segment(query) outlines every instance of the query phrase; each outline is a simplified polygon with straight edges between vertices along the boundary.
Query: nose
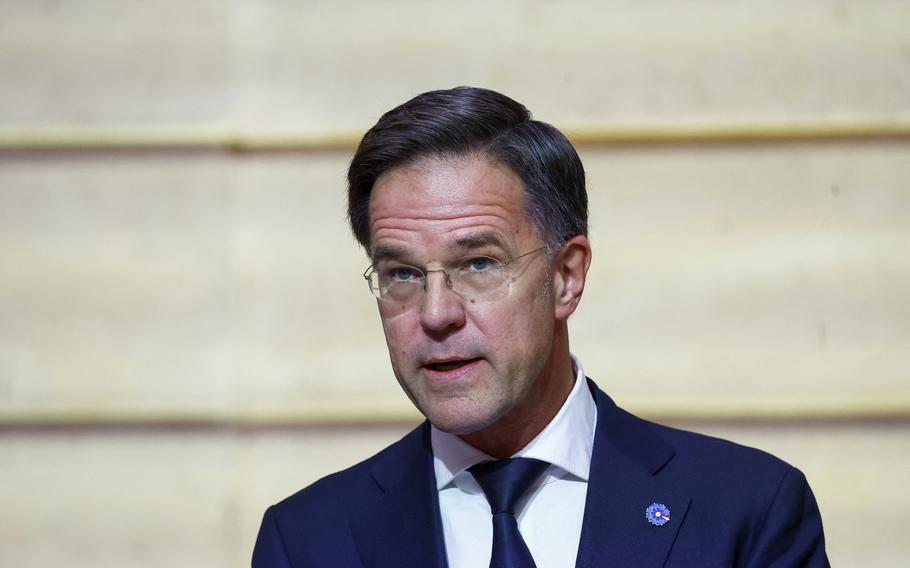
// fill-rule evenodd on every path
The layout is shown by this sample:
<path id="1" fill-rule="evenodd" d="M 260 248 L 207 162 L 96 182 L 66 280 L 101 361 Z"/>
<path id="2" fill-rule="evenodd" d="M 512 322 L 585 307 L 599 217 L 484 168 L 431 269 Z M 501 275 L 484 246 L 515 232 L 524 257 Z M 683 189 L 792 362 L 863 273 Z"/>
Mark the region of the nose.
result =
<path id="1" fill-rule="evenodd" d="M 428 332 L 436 334 L 447 332 L 462 327 L 465 323 L 465 314 L 462 297 L 450 288 L 447 274 L 442 270 L 427 272 L 426 277 L 426 287 L 420 308 L 420 319 L 422 327 Z"/>

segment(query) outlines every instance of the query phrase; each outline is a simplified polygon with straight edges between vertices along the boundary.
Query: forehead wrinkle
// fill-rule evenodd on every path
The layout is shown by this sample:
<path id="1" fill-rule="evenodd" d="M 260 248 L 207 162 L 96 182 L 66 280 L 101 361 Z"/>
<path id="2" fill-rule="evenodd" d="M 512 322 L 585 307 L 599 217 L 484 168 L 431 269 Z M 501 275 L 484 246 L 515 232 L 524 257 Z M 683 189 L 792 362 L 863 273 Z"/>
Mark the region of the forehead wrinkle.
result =
<path id="1" fill-rule="evenodd" d="M 520 183 L 511 172 L 493 164 L 468 159 L 450 163 L 440 160 L 428 160 L 418 165 L 388 171 L 376 181 L 373 197 L 370 202 L 371 256 L 397 255 L 401 258 L 411 259 L 430 256 L 443 257 L 455 250 L 466 250 L 493 245 L 510 252 L 514 236 L 534 230 L 524 208 L 524 192 Z"/>
<path id="2" fill-rule="evenodd" d="M 383 222 L 410 221 L 447 221 L 477 217 L 495 217 L 505 220 L 509 217 L 513 209 L 523 212 L 512 203 L 474 203 L 467 207 L 456 204 L 445 204 L 430 208 L 419 208 L 415 207 L 408 210 L 406 214 L 391 216 L 383 215 L 384 211 L 380 208 L 372 213 L 374 227 L 381 226 Z"/>
<path id="3" fill-rule="evenodd" d="M 433 215 L 421 216 L 406 216 L 398 215 L 385 217 L 377 216 L 373 222 L 374 240 L 379 240 L 384 237 L 407 241 L 406 234 L 415 233 L 417 237 L 422 232 L 427 232 L 428 228 L 432 229 L 431 234 L 451 233 L 455 231 L 460 231 L 474 227 L 482 227 L 484 232 L 497 231 L 507 233 L 514 229 L 504 208 L 500 208 L 502 213 L 489 211 L 469 213 L 463 211 L 444 216 Z"/>

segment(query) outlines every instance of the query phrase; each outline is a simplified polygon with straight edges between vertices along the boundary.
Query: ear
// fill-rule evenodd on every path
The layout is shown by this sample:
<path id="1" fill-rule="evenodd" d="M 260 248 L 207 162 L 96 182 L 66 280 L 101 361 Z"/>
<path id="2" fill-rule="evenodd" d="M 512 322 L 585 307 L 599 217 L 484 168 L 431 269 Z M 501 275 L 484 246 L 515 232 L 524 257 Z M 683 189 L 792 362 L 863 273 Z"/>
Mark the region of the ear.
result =
<path id="1" fill-rule="evenodd" d="M 578 235 L 566 242 L 555 256 L 552 276 L 555 307 L 555 316 L 557 320 L 565 320 L 574 312 L 580 300 L 584 290 L 586 275 L 591 263 L 592 253 L 588 239 L 584 236 Z"/>

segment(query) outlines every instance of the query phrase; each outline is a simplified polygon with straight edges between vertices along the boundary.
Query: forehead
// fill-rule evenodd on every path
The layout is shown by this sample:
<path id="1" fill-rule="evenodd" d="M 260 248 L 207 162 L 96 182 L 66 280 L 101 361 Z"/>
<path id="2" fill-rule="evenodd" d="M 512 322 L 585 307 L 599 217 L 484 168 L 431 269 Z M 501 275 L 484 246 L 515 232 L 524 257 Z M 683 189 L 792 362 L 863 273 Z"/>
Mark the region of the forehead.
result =
<path id="1" fill-rule="evenodd" d="M 386 172 L 374 184 L 370 202 L 370 231 L 372 248 L 451 248 L 459 243 L 471 242 L 472 237 L 479 234 L 494 235 L 508 248 L 523 245 L 528 238 L 536 240 L 533 228 L 524 211 L 525 196 L 520 179 L 508 168 L 481 157 L 474 156 L 461 158 L 427 158 L 412 164 Z"/>

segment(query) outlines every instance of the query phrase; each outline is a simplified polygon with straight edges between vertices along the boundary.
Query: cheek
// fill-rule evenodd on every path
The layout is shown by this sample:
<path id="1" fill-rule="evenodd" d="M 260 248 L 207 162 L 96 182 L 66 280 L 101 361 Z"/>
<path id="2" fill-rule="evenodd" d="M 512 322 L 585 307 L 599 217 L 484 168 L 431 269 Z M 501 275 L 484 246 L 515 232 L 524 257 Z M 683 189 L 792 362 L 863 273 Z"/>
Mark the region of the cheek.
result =
<path id="1" fill-rule="evenodd" d="M 552 341 L 553 327 L 553 307 L 552 302 L 544 298 L 541 292 L 536 291 L 517 300 L 512 309 L 499 314 L 498 323 L 499 330 L 506 345 L 512 345 L 511 350 L 523 353 L 538 353 Z"/>
<path id="2" fill-rule="evenodd" d="M 535 319 L 531 313 L 537 313 L 537 308 L 527 303 L 507 304 L 487 304 L 484 309 L 474 309 L 472 321 L 477 329 L 490 345 L 500 352 L 519 351 L 526 343 L 526 339 L 529 334 L 534 333 Z"/>
<path id="3" fill-rule="evenodd" d="M 400 356 L 406 353 L 405 347 L 412 342 L 413 337 L 416 330 L 419 326 L 419 322 L 404 306 L 394 305 L 380 310 L 381 321 L 386 340 L 390 350 L 396 356 Z"/>

